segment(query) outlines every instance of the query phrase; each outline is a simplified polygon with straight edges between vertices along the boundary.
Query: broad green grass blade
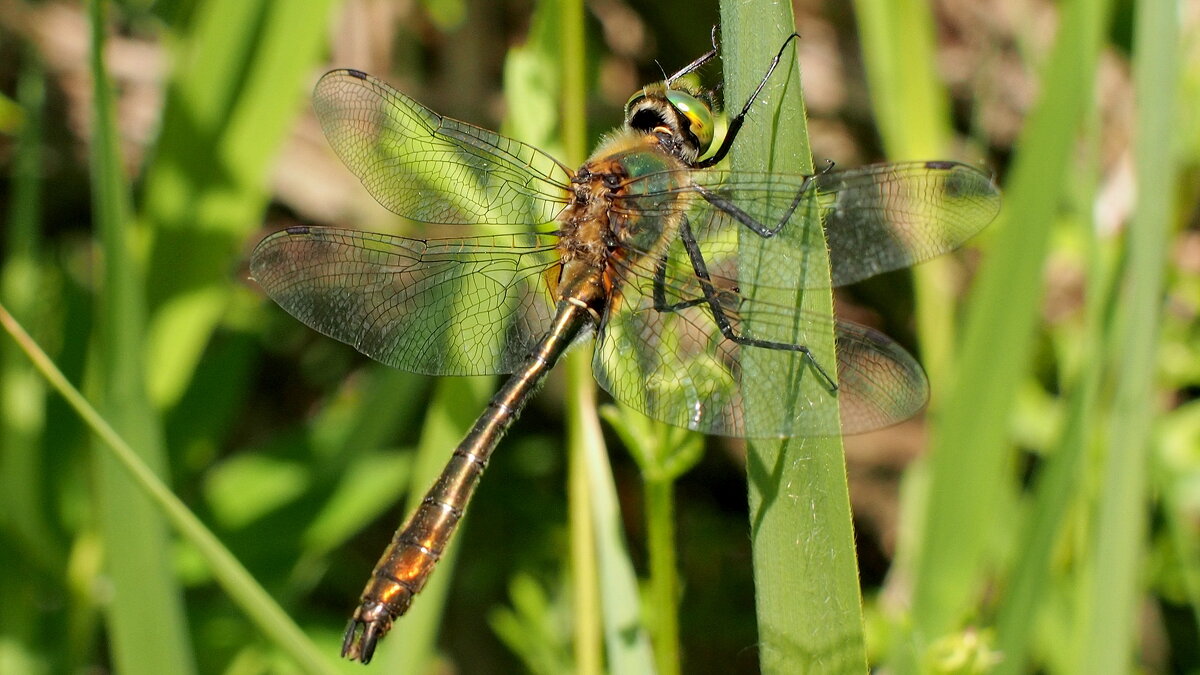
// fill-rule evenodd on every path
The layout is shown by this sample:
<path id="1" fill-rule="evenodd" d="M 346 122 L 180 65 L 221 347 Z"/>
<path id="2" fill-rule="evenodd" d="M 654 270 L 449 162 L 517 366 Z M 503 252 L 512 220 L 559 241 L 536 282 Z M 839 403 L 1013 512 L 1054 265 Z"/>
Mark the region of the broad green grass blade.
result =
<path id="1" fill-rule="evenodd" d="M 870 93 L 873 114 L 889 158 L 896 160 L 941 159 L 951 139 L 948 124 L 949 104 L 936 69 L 932 9 L 927 0 L 856 0 L 854 4 Z"/>
<path id="2" fill-rule="evenodd" d="M 995 669 L 996 674 L 1029 672 L 1028 658 L 1037 636 L 1028 628 L 1039 620 L 1047 600 L 1060 592 L 1061 583 L 1052 572 L 1052 560 L 1069 514 L 1088 493 L 1084 486 L 1090 482 L 1082 477 L 1095 473 L 1088 459 L 1099 414 L 1100 391 L 1104 374 L 1095 364 L 1102 362 L 1109 340 L 1113 265 L 1101 255 L 1091 219 L 1085 217 L 1079 226 L 1090 245 L 1087 288 L 1095 290 L 1088 295 L 1083 335 L 1072 334 L 1064 338 L 1069 350 L 1081 352 L 1076 371 L 1065 378 L 1068 403 L 1066 419 L 1052 455 L 1047 458 L 1037 477 L 1028 520 L 1016 536 L 1016 559 L 1006 582 L 1006 590 L 998 601 L 994 623 L 996 636 L 994 650 L 1001 658 Z"/>
<path id="3" fill-rule="evenodd" d="M 104 257 L 103 277 L 99 286 L 94 375 L 106 416 L 153 472 L 168 474 L 158 415 L 149 405 L 144 388 L 144 301 L 142 293 L 141 262 L 132 256 L 131 206 L 119 153 L 112 91 L 103 61 L 107 2 L 93 0 L 90 9 L 94 116 L 92 127 L 91 184 L 95 223 Z M 115 591 L 105 611 L 115 670 L 126 673 L 193 673 L 194 657 L 186 626 L 181 588 L 177 584 L 170 558 L 171 541 L 161 515 L 108 454 L 97 451 L 95 461 L 97 513 L 104 543 L 105 569 Z"/>
<path id="4" fill-rule="evenodd" d="M 863 671 L 866 665 L 860 597 L 844 457 L 839 436 L 778 442 L 753 442 L 748 445 L 748 481 L 761 666 L 764 673 L 842 673 Z M 763 92 L 730 154 L 734 169 L 812 172 L 812 162 L 808 145 L 798 65 L 791 47 Z M 728 108 L 737 111 L 761 79 L 772 57 L 795 27 L 789 6 L 782 4 L 745 6 L 735 2 L 722 2 L 722 44 Z M 806 293 L 806 309 L 833 313 L 830 294 Z M 828 346 L 812 345 L 817 353 L 833 354 L 831 333 Z"/>
<path id="5" fill-rule="evenodd" d="M 125 472 L 133 490 L 148 497 L 165 520 L 169 522 L 182 537 L 194 546 L 211 569 L 214 577 L 257 627 L 293 659 L 299 669 L 305 672 L 321 673 L 334 672 L 325 656 L 317 650 L 290 617 L 257 582 L 211 531 L 189 510 L 128 443 L 66 379 L 49 358 L 12 317 L 4 307 L 0 305 L 0 325 L 10 334 L 44 378 L 67 402 L 100 441 L 105 453 Z M 169 658 L 181 661 L 179 672 L 191 672 L 193 663 L 181 659 L 176 651 Z"/>
<path id="6" fill-rule="evenodd" d="M 949 125 L 949 104 L 936 69 L 932 9 L 925 0 L 855 0 L 855 11 L 873 114 L 889 160 L 952 159 L 946 154 L 951 136 Z M 953 283 L 948 280 L 951 262 L 940 258 L 922 264 L 912 270 L 921 361 L 929 379 L 930 401 L 926 415 L 933 414 L 946 391 L 948 370 L 953 361 L 954 341 Z M 925 497 L 920 488 L 928 484 L 924 479 L 925 465 L 918 461 L 911 465 L 906 476 L 904 506 L 907 511 L 919 511 Z M 900 543 L 894 565 L 899 574 L 892 578 L 905 578 L 914 565 L 909 555 L 916 547 Z M 921 536 L 915 527 L 921 520 L 910 516 L 901 521 L 898 539 L 911 543 Z"/>
<path id="7" fill-rule="evenodd" d="M 233 278 L 248 235 L 259 227 L 269 197 L 267 179 L 278 150 L 301 108 L 307 104 L 312 72 L 323 50 L 332 0 L 309 2 L 266 2 L 262 0 L 211 0 L 197 4 L 191 32 L 180 41 L 155 157 L 146 172 L 141 219 L 151 228 L 152 254 L 148 277 L 152 316 L 147 340 L 151 398 L 159 407 L 170 407 L 183 394 L 215 327 L 228 308 Z"/>
<path id="8" fill-rule="evenodd" d="M 1036 622 L 1054 624 L 1055 599 L 1077 591 L 1085 564 L 1064 566 L 1055 564 L 1055 557 L 1065 557 L 1063 547 L 1084 547 L 1082 538 L 1064 539 L 1063 535 L 1072 532 L 1070 518 L 1087 512 L 1086 500 L 1095 496 L 1099 468 L 1094 461 L 1097 432 L 1108 404 L 1102 396 L 1108 372 L 1096 365 L 1103 363 L 1111 346 L 1119 243 L 1103 235 L 1089 210 L 1080 209 L 1063 220 L 1071 227 L 1062 231 L 1083 243 L 1082 264 L 1086 270 L 1088 291 L 1082 322 L 1050 330 L 1062 372 L 1059 385 L 1064 395 L 1065 419 L 1056 438 L 1046 448 L 1051 451 L 1038 472 L 1027 514 L 1013 536 L 1015 558 L 995 610 L 995 654 L 1001 657 L 995 669 L 997 673 L 1027 673 L 1035 648 L 1056 652 L 1048 661 L 1070 662 L 1070 649 L 1046 646 L 1057 642 L 1044 636 L 1056 629 L 1052 628 L 1041 634 L 1028 629 Z M 1079 162 L 1084 175 L 1076 179 L 1071 201 L 1079 205 L 1095 204 L 1099 174 L 1087 175 L 1086 168 L 1096 166 L 1095 160 Z M 1102 141 L 1098 133 L 1097 115 L 1092 112 L 1084 126 L 1082 147 L 1089 148 L 1094 158 Z M 1079 627 L 1065 625 L 1059 632 Z"/>
<path id="9" fill-rule="evenodd" d="M 1051 229 L 1066 186 L 1070 158 L 1086 109 L 1092 99 L 1093 75 L 1108 18 L 1109 3 L 1077 0 L 1064 5 L 1063 20 L 1041 84 L 1042 96 L 1024 129 L 1005 195 L 1005 207 L 969 302 L 964 339 L 951 389 L 936 421 L 930 458 L 929 497 L 917 543 L 911 638 L 901 642 L 913 649 L 902 669 L 915 672 L 927 646 L 956 630 L 977 597 L 986 551 L 994 546 L 996 514 L 1014 487 L 1008 467 L 1008 428 L 1016 393 L 1029 363 L 1041 294 L 1041 273 Z"/>
<path id="10" fill-rule="evenodd" d="M 1179 3 L 1162 0 L 1136 4 L 1133 64 L 1135 99 L 1138 103 L 1134 155 L 1138 204 L 1128 231 L 1128 255 L 1113 332 L 1116 339 L 1107 357 L 1115 379 L 1115 394 L 1104 442 L 1104 467 L 1091 568 L 1090 587 L 1084 600 L 1083 639 L 1077 650 L 1082 673 L 1123 673 L 1134 667 L 1137 643 L 1134 629 L 1139 619 L 1148 516 L 1148 474 L 1152 425 L 1158 403 L 1155 388 L 1158 361 L 1157 352 L 1167 256 L 1173 222 L 1174 196 L 1168 186 L 1177 185 L 1178 159 L 1171 134 L 1162 132 L 1176 125 L 1181 111 L 1176 108 L 1175 83 L 1179 81 Z M 1194 106 L 1185 114 L 1195 115 Z"/>

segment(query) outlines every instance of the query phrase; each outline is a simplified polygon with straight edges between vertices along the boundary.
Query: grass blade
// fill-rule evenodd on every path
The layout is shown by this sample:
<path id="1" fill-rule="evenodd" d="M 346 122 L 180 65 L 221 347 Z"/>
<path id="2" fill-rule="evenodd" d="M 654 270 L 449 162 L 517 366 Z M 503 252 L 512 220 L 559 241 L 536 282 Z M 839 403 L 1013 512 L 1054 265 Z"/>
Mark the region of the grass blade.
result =
<path id="1" fill-rule="evenodd" d="M 321 673 L 334 672 L 327 658 L 317 650 L 290 617 L 254 579 L 220 541 L 183 503 L 106 420 L 66 379 L 49 358 L 12 317 L 4 307 L 0 305 L 0 324 L 13 338 L 45 380 L 62 396 L 102 443 L 109 455 L 131 480 L 134 488 L 148 497 L 166 520 L 190 543 L 194 546 L 211 569 L 214 576 L 229 595 L 255 623 L 261 631 L 292 657 L 298 667 L 307 672 Z M 191 662 L 184 664 L 184 673 L 191 669 Z"/>
<path id="2" fill-rule="evenodd" d="M 292 123 L 307 101 L 311 75 L 324 49 L 331 0 L 298 3 L 231 0 L 213 0 L 198 4 L 191 32 L 180 43 L 155 156 L 146 172 L 142 213 L 154 239 L 147 276 L 151 317 L 147 339 L 151 398 L 159 407 L 170 407 L 183 395 L 213 332 L 227 310 L 232 291 L 231 272 L 238 267 L 247 236 L 259 227 L 267 204 L 269 173 Z"/>
<path id="3" fill-rule="evenodd" d="M 1172 1 L 1143 2 L 1136 3 L 1133 65 L 1135 96 L 1138 106 L 1134 152 L 1138 205 L 1128 232 L 1128 257 L 1113 331 L 1116 340 L 1108 360 L 1115 377 L 1115 393 L 1104 446 L 1104 470 L 1091 569 L 1091 585 L 1085 601 L 1083 640 L 1078 652 L 1083 673 L 1122 673 L 1132 667 L 1136 644 L 1132 628 L 1137 624 L 1148 513 L 1148 460 L 1151 447 L 1151 426 L 1157 406 L 1155 390 L 1158 339 L 1169 237 L 1172 224 L 1173 194 L 1164 187 L 1177 185 L 1178 160 L 1170 134 L 1161 133 L 1175 124 L 1178 116 L 1175 97 L 1179 57 L 1178 4 Z"/>
<path id="4" fill-rule="evenodd" d="M 573 613 L 576 621 L 575 638 L 576 673 L 603 673 L 598 637 L 603 636 L 603 650 L 610 672 L 653 673 L 653 654 L 642 623 L 637 578 L 626 547 L 615 485 L 600 424 L 592 368 L 592 349 L 576 349 L 565 358 L 568 382 L 567 425 L 569 513 L 571 526 Z M 581 164 L 586 154 L 587 134 L 584 19 L 583 0 L 569 0 L 556 8 L 560 35 L 547 41 L 561 45 L 562 81 L 562 129 L 565 152 L 569 165 Z M 549 2 L 541 9 L 553 15 Z"/>
<path id="5" fill-rule="evenodd" d="M 856 0 L 855 6 L 872 105 L 873 114 L 889 157 L 895 161 L 940 158 L 949 145 L 950 133 L 948 126 L 949 104 L 935 69 L 932 9 L 924 0 Z"/>
<path id="6" fill-rule="evenodd" d="M 102 393 L 103 407 L 114 426 L 128 439 L 142 460 L 156 472 L 166 475 L 166 456 L 161 441 L 160 420 L 148 404 L 144 389 L 143 350 L 144 303 L 141 293 L 140 262 L 133 259 L 129 195 L 119 155 L 112 90 L 103 61 L 106 25 L 106 2 L 95 0 L 90 5 L 91 39 L 91 68 L 94 108 L 91 174 L 95 224 L 101 243 L 104 261 L 97 320 L 95 375 Z M 128 673 L 191 673 L 195 666 L 185 620 L 181 589 L 176 581 L 170 557 L 171 542 L 161 515 L 108 455 L 97 452 L 95 470 L 99 523 L 105 546 L 105 568 L 115 592 L 107 609 L 109 634 L 115 670 Z"/>
<path id="7" fill-rule="evenodd" d="M 748 476 L 761 666 L 764 673 L 830 672 L 841 673 L 866 669 L 860 596 L 844 458 L 840 437 L 748 443 Z M 812 172 L 796 58 L 790 48 L 743 129 L 731 156 L 734 167 L 741 170 Z M 734 109 L 746 100 L 761 79 L 771 58 L 795 25 L 789 5 L 761 3 L 747 8 L 735 2 L 722 2 L 722 40 L 728 107 Z M 831 294 L 806 293 L 806 308 L 832 313 Z M 833 354 L 831 333 L 829 348 L 816 353 Z"/>
<path id="8" fill-rule="evenodd" d="M 605 638 L 605 601 L 601 596 L 601 524 L 597 501 L 605 488 L 603 480 L 596 472 L 608 470 L 605 444 L 599 425 L 594 381 L 591 372 L 591 349 L 576 350 L 563 359 L 567 380 L 567 415 L 566 448 L 568 460 L 568 512 L 570 540 L 570 577 L 572 601 L 574 666 L 577 673 L 602 674 L 604 650 L 615 648 Z M 582 26 L 582 1 L 570 0 L 552 8 L 553 3 L 543 3 L 544 21 L 555 20 L 562 35 L 560 52 L 561 102 L 560 119 L 565 158 L 569 165 L 581 164 L 586 154 L 586 101 L 583 69 L 585 54 Z"/>
<path id="9" fill-rule="evenodd" d="M 871 95 L 872 112 L 890 160 L 953 159 L 950 152 L 949 102 L 935 67 L 935 47 L 932 8 L 925 0 L 856 0 L 855 14 L 860 30 L 865 71 Z M 953 360 L 954 342 L 952 261 L 940 257 L 912 269 L 922 361 L 930 380 L 931 408 L 935 410 L 944 391 L 948 366 Z"/>

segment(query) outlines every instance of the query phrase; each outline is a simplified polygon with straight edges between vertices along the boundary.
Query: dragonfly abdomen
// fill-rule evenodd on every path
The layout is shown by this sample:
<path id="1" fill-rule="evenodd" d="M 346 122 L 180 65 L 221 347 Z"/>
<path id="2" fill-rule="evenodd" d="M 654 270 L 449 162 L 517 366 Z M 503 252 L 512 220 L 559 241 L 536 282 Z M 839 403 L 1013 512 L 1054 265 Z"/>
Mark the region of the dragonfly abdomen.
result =
<path id="1" fill-rule="evenodd" d="M 371 660 L 376 644 L 389 630 L 393 621 L 406 612 L 414 596 L 423 588 L 454 533 L 492 453 L 500 439 L 558 359 L 582 329 L 594 321 L 593 310 L 588 305 L 572 297 L 560 301 L 553 328 L 539 343 L 518 371 L 513 374 L 493 397 L 483 414 L 478 418 L 416 510 L 395 535 L 374 569 L 344 636 L 341 655 L 367 663 Z"/>

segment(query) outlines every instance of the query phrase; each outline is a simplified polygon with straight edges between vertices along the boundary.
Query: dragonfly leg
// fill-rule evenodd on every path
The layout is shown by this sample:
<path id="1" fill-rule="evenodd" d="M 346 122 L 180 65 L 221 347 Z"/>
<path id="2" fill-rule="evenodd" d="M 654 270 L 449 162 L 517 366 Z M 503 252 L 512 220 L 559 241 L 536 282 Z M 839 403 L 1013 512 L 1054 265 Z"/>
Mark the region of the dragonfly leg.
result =
<path id="1" fill-rule="evenodd" d="M 653 288 L 654 309 L 659 312 L 672 313 L 685 309 L 709 303 L 708 297 L 700 297 L 671 304 L 667 304 L 666 293 L 666 282 L 667 260 L 665 256 L 657 259 Z"/>
<path id="2" fill-rule="evenodd" d="M 746 102 L 739 113 L 729 121 L 726 133 L 718 150 L 709 158 L 696 164 L 695 168 L 707 168 L 713 166 L 719 162 L 727 155 L 753 104 L 761 92 L 769 78 L 781 61 L 785 51 L 792 41 L 801 36 L 794 32 L 787 37 L 772 61 L 765 74 L 755 90 Z"/>
<path id="3" fill-rule="evenodd" d="M 735 331 L 729 318 L 721 304 L 719 294 L 712 281 L 705 261 L 686 217 L 681 220 L 679 232 L 684 246 L 688 254 L 695 275 L 701 286 L 703 297 L 669 305 L 665 304 L 665 265 L 661 260 L 656 271 L 654 292 L 656 307 L 659 311 L 676 311 L 684 308 L 706 304 L 722 335 L 738 345 L 778 350 L 793 351 L 803 354 L 814 370 L 824 382 L 827 390 L 831 393 L 837 392 L 838 385 L 825 368 L 816 360 L 815 356 L 806 345 L 758 339 L 744 336 Z"/>
<path id="4" fill-rule="evenodd" d="M 732 200 L 720 194 L 702 186 L 694 187 L 704 199 L 715 208 L 725 213 L 735 220 L 763 238 L 770 238 L 778 234 L 791 219 L 794 213 L 806 196 L 810 196 L 810 186 L 815 176 L 807 176 L 797 191 L 792 201 L 780 217 L 777 222 L 770 226 L 765 225 L 757 219 L 742 209 Z"/>

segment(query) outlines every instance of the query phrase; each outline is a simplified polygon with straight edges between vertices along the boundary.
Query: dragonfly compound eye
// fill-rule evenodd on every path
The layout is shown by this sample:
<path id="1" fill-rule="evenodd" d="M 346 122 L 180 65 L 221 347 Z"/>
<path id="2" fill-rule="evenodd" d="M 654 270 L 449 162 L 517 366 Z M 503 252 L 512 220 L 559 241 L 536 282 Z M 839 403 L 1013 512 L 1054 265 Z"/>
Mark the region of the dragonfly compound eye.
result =
<path id="1" fill-rule="evenodd" d="M 673 89 L 667 91 L 666 96 L 671 105 L 688 121 L 691 134 L 695 137 L 698 143 L 699 154 L 703 155 L 710 148 L 714 135 L 714 122 L 711 108 L 705 103 L 696 97 L 682 91 Z"/>

